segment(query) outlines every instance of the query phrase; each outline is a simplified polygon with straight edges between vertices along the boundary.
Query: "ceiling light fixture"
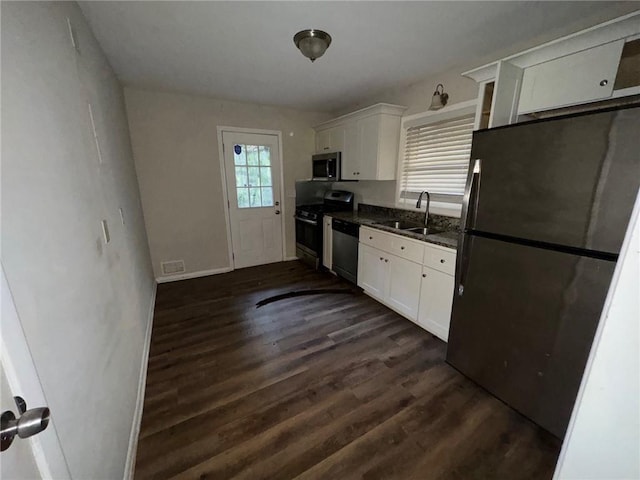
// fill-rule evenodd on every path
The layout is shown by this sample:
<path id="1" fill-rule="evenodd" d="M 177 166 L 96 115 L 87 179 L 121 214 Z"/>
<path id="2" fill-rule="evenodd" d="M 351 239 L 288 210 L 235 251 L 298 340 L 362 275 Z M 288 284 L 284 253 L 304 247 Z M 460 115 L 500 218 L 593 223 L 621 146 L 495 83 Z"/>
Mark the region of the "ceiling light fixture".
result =
<path id="1" fill-rule="evenodd" d="M 444 92 L 444 88 L 442 84 L 438 84 L 432 98 L 431 104 L 428 110 L 438 110 L 444 107 L 447 103 L 449 98 L 448 94 Z"/>
<path id="2" fill-rule="evenodd" d="M 330 35 L 324 31 L 313 29 L 308 29 L 296 33 L 293 39 L 296 46 L 304 56 L 308 58 L 313 62 L 318 58 L 322 56 L 331 43 L 332 39 Z"/>

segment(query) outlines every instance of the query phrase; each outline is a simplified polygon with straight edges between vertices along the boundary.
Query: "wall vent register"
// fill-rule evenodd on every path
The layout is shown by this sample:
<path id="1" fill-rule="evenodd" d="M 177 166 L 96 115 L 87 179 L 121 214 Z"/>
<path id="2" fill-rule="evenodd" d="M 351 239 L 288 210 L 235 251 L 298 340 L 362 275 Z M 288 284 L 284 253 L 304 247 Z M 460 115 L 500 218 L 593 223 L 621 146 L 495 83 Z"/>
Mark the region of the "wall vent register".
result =
<path id="1" fill-rule="evenodd" d="M 161 262 L 161 268 L 163 275 L 169 275 L 174 274 L 181 273 L 185 272 L 185 265 L 183 260 L 176 260 L 178 261 L 173 261 Z"/>

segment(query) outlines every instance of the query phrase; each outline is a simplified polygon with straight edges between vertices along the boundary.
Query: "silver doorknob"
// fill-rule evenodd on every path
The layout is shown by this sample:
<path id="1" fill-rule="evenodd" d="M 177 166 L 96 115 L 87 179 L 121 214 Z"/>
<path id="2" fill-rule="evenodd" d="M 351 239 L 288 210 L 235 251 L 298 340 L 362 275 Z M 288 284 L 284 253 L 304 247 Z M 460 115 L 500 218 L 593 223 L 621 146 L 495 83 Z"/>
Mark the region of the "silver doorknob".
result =
<path id="1" fill-rule="evenodd" d="M 1 443 L 0 447 L 0 451 L 4 451 L 9 448 L 16 435 L 21 438 L 27 438 L 41 432 L 47 428 L 50 418 L 50 410 L 46 407 L 41 407 L 27 410 L 26 403 L 22 398 L 17 396 L 13 398 L 16 402 L 20 416 L 17 420 L 12 411 L 8 410 L 2 413 L 0 420 L 1 429 L 0 434 Z"/>
<path id="2" fill-rule="evenodd" d="M 281 213 L 280 210 L 276 210 L 275 213 L 277 215 L 279 215 Z"/>
<path id="3" fill-rule="evenodd" d="M 608 84 L 608 80 L 606 79 L 604 79 L 600 81 L 599 85 L 602 86 L 606 86 Z"/>

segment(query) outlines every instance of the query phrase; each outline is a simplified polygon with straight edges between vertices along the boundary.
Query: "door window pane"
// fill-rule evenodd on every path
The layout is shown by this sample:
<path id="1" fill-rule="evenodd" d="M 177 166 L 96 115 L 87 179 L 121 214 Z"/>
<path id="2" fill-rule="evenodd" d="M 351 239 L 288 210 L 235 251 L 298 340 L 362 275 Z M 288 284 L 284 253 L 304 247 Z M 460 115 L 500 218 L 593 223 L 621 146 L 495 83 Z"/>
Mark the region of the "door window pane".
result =
<path id="1" fill-rule="evenodd" d="M 260 185 L 260 168 L 258 167 L 248 167 L 248 182 L 250 186 L 255 187 L 259 187 Z"/>
<path id="2" fill-rule="evenodd" d="M 255 166 L 259 165 L 258 150 L 258 146 L 254 145 L 246 145 L 246 150 L 247 164 Z"/>
<path id="3" fill-rule="evenodd" d="M 248 208 L 250 207 L 249 200 L 249 193 L 247 188 L 237 188 L 237 196 L 238 208 Z"/>
<path id="4" fill-rule="evenodd" d="M 236 174 L 236 186 L 239 187 L 247 187 L 248 185 L 248 179 L 247 168 L 245 167 L 237 167 L 235 168 Z"/>
<path id="5" fill-rule="evenodd" d="M 249 192 L 250 206 L 253 207 L 262 207 L 260 188 L 249 188 Z"/>
<path id="6" fill-rule="evenodd" d="M 236 184 L 238 208 L 249 208 L 270 207 L 274 206 L 273 183 L 271 168 L 270 147 L 261 145 L 249 145 L 239 144 L 234 146 L 235 180 Z"/>
<path id="7" fill-rule="evenodd" d="M 260 169 L 260 185 L 264 187 L 267 186 L 272 186 L 271 172 L 271 168 L 269 167 L 263 167 L 261 168 Z"/>
<path id="8" fill-rule="evenodd" d="M 270 160 L 270 147 L 266 146 L 259 146 L 259 157 L 260 165 L 263 166 L 269 166 L 271 165 Z"/>
<path id="9" fill-rule="evenodd" d="M 244 145 L 235 145 L 234 148 L 234 161 L 235 165 L 246 165 L 246 154 L 245 156 L 246 146 Z M 240 154 L 236 153 L 237 147 L 241 148 Z"/>
<path id="10" fill-rule="evenodd" d="M 273 206 L 273 192 L 271 187 L 264 187 L 261 189 L 262 193 L 262 206 L 265 207 Z"/>

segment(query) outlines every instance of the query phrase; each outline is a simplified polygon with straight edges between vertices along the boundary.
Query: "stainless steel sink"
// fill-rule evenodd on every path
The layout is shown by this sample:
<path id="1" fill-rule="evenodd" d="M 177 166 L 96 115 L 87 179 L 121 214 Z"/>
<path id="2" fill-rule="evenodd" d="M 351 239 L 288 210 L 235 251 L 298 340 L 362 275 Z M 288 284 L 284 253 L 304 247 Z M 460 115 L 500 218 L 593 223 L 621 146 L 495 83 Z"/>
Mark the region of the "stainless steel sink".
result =
<path id="1" fill-rule="evenodd" d="M 402 221 L 390 220 L 388 221 L 376 222 L 377 224 L 401 230 L 408 230 L 414 228 L 421 228 L 418 224 L 410 222 Z"/>
<path id="2" fill-rule="evenodd" d="M 431 234 L 442 233 L 443 230 L 439 230 L 425 227 L 414 227 L 416 228 L 411 228 L 405 229 L 403 230 L 426 235 Z"/>

